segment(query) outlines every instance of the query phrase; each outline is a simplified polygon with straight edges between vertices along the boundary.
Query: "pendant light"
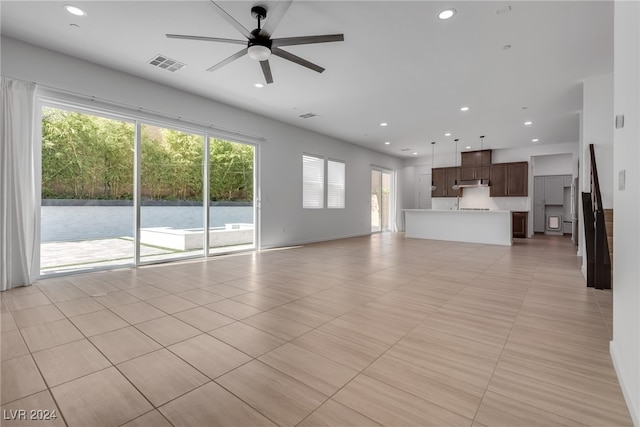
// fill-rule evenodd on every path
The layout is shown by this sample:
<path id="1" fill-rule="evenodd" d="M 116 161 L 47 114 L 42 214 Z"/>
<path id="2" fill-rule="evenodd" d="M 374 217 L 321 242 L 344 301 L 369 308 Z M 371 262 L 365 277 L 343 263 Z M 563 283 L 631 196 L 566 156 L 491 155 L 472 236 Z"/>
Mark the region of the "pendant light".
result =
<path id="1" fill-rule="evenodd" d="M 458 153 L 457 155 L 458 149 L 458 143 L 459 139 L 454 139 L 455 143 L 456 143 L 454 156 L 455 166 L 455 167 L 459 166 L 457 164 Z M 459 190 L 458 180 L 457 179 L 454 181 L 454 185 L 452 187 L 453 190 Z"/>
<path id="2" fill-rule="evenodd" d="M 432 176 L 431 191 L 435 191 L 437 188 L 433 180 L 434 159 L 434 150 L 436 142 L 434 140 L 432 143 L 431 141 L 432 149 L 432 168 L 431 172 Z"/>
<path id="3" fill-rule="evenodd" d="M 481 143 L 481 150 L 483 150 L 483 142 L 485 137 L 483 134 L 481 137 L 480 135 Z"/>

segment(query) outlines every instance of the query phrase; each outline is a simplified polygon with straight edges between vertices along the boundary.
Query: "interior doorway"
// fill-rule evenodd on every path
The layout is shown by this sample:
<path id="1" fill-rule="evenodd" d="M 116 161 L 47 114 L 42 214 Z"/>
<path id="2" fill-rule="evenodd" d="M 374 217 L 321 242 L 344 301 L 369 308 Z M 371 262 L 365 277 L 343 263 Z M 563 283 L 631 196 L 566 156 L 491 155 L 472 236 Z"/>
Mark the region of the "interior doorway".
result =
<path id="1" fill-rule="evenodd" d="M 372 169 L 371 178 L 371 231 L 376 232 L 391 231 L 391 218 L 393 194 L 392 185 L 392 172 L 378 169 Z"/>

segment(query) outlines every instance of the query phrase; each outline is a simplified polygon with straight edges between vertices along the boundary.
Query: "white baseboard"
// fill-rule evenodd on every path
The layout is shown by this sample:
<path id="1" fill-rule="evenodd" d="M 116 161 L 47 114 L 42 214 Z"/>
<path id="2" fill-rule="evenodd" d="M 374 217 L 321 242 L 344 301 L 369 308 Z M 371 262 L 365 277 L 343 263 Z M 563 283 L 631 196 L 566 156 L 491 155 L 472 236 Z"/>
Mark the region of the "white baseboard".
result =
<path id="1" fill-rule="evenodd" d="M 614 341 L 610 341 L 610 353 L 615 371 L 628 409 L 633 422 L 634 426 L 640 427 L 640 414 L 633 397 L 630 392 L 625 380 L 625 376 L 623 375 L 622 368 L 618 354 L 617 346 Z"/>

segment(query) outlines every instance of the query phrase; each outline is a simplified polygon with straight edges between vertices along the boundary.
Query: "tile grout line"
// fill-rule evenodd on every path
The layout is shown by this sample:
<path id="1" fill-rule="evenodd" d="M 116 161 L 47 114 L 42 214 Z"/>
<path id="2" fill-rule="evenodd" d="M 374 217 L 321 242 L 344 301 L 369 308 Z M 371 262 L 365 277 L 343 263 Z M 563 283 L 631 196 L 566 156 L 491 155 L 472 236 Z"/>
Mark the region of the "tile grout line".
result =
<path id="1" fill-rule="evenodd" d="M 521 311 L 527 296 L 529 292 L 529 287 L 527 287 L 527 291 L 523 297 L 520 306 L 516 315 L 513 320 L 510 328 L 499 355 L 496 361 L 482 396 L 479 404 L 476 410 L 472 420 L 475 422 L 490 385 L 494 375 L 497 369 L 503 354 L 513 330 Z"/>

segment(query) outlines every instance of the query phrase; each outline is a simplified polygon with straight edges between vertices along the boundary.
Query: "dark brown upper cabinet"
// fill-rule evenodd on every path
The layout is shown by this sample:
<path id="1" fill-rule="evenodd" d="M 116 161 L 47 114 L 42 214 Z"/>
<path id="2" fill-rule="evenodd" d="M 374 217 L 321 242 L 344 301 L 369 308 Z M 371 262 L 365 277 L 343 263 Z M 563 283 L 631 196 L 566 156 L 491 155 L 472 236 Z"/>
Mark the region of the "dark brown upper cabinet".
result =
<path id="1" fill-rule="evenodd" d="M 433 168 L 432 171 L 432 181 L 435 188 L 432 192 L 432 197 L 446 197 L 446 193 L 445 189 L 446 185 L 446 168 Z"/>
<path id="2" fill-rule="evenodd" d="M 492 150 L 479 150 L 461 153 L 461 165 L 460 176 L 461 180 L 467 180 L 490 179 L 490 174 L 491 156 Z"/>
<path id="3" fill-rule="evenodd" d="M 491 157 L 492 150 L 480 150 L 476 151 L 461 152 L 461 167 L 470 167 L 487 166 L 491 165 L 492 155 Z"/>
<path id="4" fill-rule="evenodd" d="M 460 167 L 451 167 L 447 169 L 447 179 L 446 183 L 447 187 L 447 197 L 455 197 L 462 196 L 462 189 L 454 190 L 453 187 L 455 185 L 460 181 Z"/>
<path id="5" fill-rule="evenodd" d="M 490 197 L 526 197 L 528 194 L 528 162 L 516 162 L 514 163 L 506 163 L 492 164 L 490 168 Z"/>
<path id="6" fill-rule="evenodd" d="M 462 189 L 455 190 L 452 188 L 460 179 L 460 167 L 447 167 L 445 168 L 434 168 L 432 171 L 432 179 L 436 189 L 432 191 L 432 197 L 453 197 L 462 196 Z"/>
<path id="7" fill-rule="evenodd" d="M 460 170 L 461 180 L 471 180 L 490 179 L 490 166 L 485 166 L 483 167 L 461 167 Z"/>

